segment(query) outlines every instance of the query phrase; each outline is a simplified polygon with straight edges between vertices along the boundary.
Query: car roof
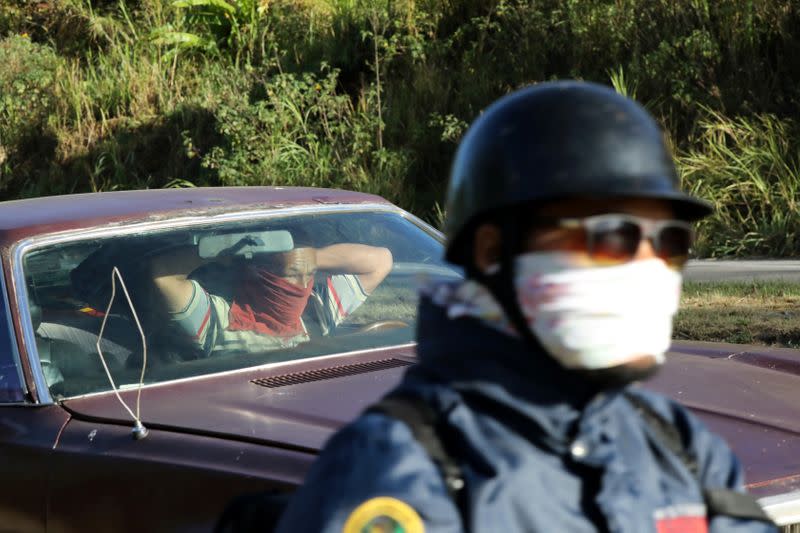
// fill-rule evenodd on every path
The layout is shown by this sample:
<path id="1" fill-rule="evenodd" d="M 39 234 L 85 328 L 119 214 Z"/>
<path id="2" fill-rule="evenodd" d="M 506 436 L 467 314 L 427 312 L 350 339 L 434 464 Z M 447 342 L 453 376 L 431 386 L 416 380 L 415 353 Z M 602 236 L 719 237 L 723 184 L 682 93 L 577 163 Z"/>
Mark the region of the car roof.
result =
<path id="1" fill-rule="evenodd" d="M 390 203 L 379 196 L 356 192 L 330 189 L 291 187 L 220 187 L 208 188 L 158 189 L 93 193 L 46 197 L 0 202 L 0 239 L 6 243 L 39 234 L 93 227 L 106 224 L 150 220 L 174 216 L 200 216 L 207 214 L 260 209 L 272 209 L 305 205 Z"/>

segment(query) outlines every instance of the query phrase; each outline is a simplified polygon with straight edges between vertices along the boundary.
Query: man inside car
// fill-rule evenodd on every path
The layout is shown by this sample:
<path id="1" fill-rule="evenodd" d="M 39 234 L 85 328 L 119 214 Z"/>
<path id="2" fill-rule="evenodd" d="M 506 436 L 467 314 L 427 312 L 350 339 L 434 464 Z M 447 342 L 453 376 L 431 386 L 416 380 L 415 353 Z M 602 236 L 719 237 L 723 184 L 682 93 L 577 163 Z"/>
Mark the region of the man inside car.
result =
<path id="1" fill-rule="evenodd" d="M 201 257 L 197 246 L 178 247 L 150 259 L 151 278 L 166 307 L 173 328 L 183 333 L 185 339 L 205 356 L 217 351 L 261 351 L 292 347 L 309 339 L 310 334 L 328 334 L 363 303 L 369 294 L 381 283 L 392 267 L 392 254 L 387 248 L 351 243 L 342 243 L 316 248 L 293 241 L 292 249 L 280 252 L 262 253 L 247 257 L 226 250 L 214 257 Z M 225 296 L 206 289 L 200 282 L 189 275 L 210 262 L 221 263 L 228 272 L 226 279 L 231 280 Z"/>

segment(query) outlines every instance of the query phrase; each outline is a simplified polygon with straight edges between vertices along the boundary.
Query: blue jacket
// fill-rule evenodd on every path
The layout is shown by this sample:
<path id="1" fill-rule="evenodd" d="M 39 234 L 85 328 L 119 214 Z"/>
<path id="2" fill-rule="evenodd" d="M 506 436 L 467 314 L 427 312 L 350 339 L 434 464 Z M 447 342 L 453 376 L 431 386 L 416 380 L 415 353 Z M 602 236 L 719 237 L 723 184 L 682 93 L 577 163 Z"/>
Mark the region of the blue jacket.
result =
<path id="1" fill-rule="evenodd" d="M 447 428 L 459 443 L 469 506 L 469 530 L 475 532 L 644 532 L 683 531 L 689 533 L 706 531 L 703 500 L 699 485 L 684 463 L 648 433 L 652 432 L 622 391 L 596 393 L 544 354 L 534 354 L 519 341 L 499 333 L 468 317 L 449 321 L 441 309 L 424 300 L 420 305 L 418 364 L 410 368 L 398 389 L 421 396 L 445 416 Z M 378 496 L 389 496 L 406 503 L 421 517 L 426 532 L 447 533 L 464 531 L 461 515 L 447 491 L 439 471 L 405 424 L 378 413 L 367 413 L 332 436 L 287 509 L 277 530 L 281 532 L 341 532 L 352 512 L 363 503 Z M 699 465 L 699 474 L 706 487 L 743 489 L 742 469 L 726 444 L 683 407 L 659 395 L 635 388 L 630 393 L 638 395 L 679 428 Z M 718 516 L 708 523 L 709 532 L 752 532 L 775 531 L 773 525 Z"/>

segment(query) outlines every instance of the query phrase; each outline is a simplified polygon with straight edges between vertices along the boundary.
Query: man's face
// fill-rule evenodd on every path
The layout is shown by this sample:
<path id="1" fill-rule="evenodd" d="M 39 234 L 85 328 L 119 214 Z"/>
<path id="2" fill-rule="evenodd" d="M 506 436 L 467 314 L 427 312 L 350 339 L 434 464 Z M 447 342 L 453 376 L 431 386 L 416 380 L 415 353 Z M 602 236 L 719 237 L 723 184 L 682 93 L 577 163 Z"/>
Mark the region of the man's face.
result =
<path id="1" fill-rule="evenodd" d="M 588 199 L 574 199 L 567 201 L 561 201 L 538 207 L 536 211 L 537 216 L 549 219 L 579 219 L 595 215 L 610 214 L 623 214 L 656 221 L 673 219 L 675 215 L 669 203 L 661 200 L 645 199 L 618 199 L 610 200 Z M 597 260 L 590 256 L 585 231 L 581 228 L 563 228 L 555 225 L 538 225 L 529 231 L 522 243 L 520 253 L 554 251 L 565 251 L 584 255 L 584 262 L 590 265 Z M 644 377 L 657 367 L 657 361 L 653 355 L 643 353 L 626 364 L 608 369 L 583 371 L 587 377 L 610 383 L 615 381 L 628 382 L 638 377 Z M 487 224 L 478 228 L 475 241 L 474 258 L 476 266 L 485 271 L 499 262 L 502 248 L 500 228 Z M 652 243 L 647 239 L 642 239 L 630 261 L 642 261 L 658 257 Z"/>
<path id="2" fill-rule="evenodd" d="M 655 220 L 666 220 L 674 218 L 674 213 L 670 205 L 664 201 L 649 199 L 623 199 L 604 201 L 586 199 L 561 202 L 543 206 L 538 212 L 541 216 L 559 218 L 578 218 L 607 213 L 625 214 Z M 587 262 L 591 261 L 588 254 L 585 233 L 580 229 L 550 228 L 537 228 L 530 231 L 522 246 L 524 252 L 544 251 L 567 251 L 586 254 Z M 598 371 L 587 371 L 588 378 L 597 375 L 613 379 L 617 373 L 622 381 L 627 381 L 639 374 L 646 375 L 658 365 L 655 359 L 651 354 L 643 354 L 618 368 Z M 657 258 L 652 242 L 642 239 L 632 261 L 639 261 Z"/>
<path id="3" fill-rule="evenodd" d="M 313 279 L 316 272 L 317 265 L 316 260 L 316 250 L 313 248 L 296 248 L 288 252 L 282 253 L 271 254 L 268 260 L 264 262 L 263 266 L 267 268 L 276 275 L 281 277 L 290 283 L 301 288 L 305 288 Z"/>

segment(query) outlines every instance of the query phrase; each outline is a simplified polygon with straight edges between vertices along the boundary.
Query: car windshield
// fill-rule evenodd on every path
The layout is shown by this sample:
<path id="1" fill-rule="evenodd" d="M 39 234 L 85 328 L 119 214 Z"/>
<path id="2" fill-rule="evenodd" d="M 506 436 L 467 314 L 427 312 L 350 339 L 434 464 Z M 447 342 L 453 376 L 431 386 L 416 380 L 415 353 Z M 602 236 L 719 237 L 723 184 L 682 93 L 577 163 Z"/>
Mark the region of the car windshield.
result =
<path id="1" fill-rule="evenodd" d="M 435 234 L 394 211 L 321 213 L 220 222 L 206 225 L 152 230 L 62 242 L 29 250 L 23 260 L 32 323 L 43 373 L 54 398 L 63 398 L 112 389 L 96 346 L 97 342 L 116 385 L 123 389 L 138 385 L 146 346 L 147 367 L 143 382 L 147 384 L 283 361 L 399 345 L 414 341 L 418 286 L 426 280 L 461 278 L 461 272 L 442 261 L 442 244 Z"/>

